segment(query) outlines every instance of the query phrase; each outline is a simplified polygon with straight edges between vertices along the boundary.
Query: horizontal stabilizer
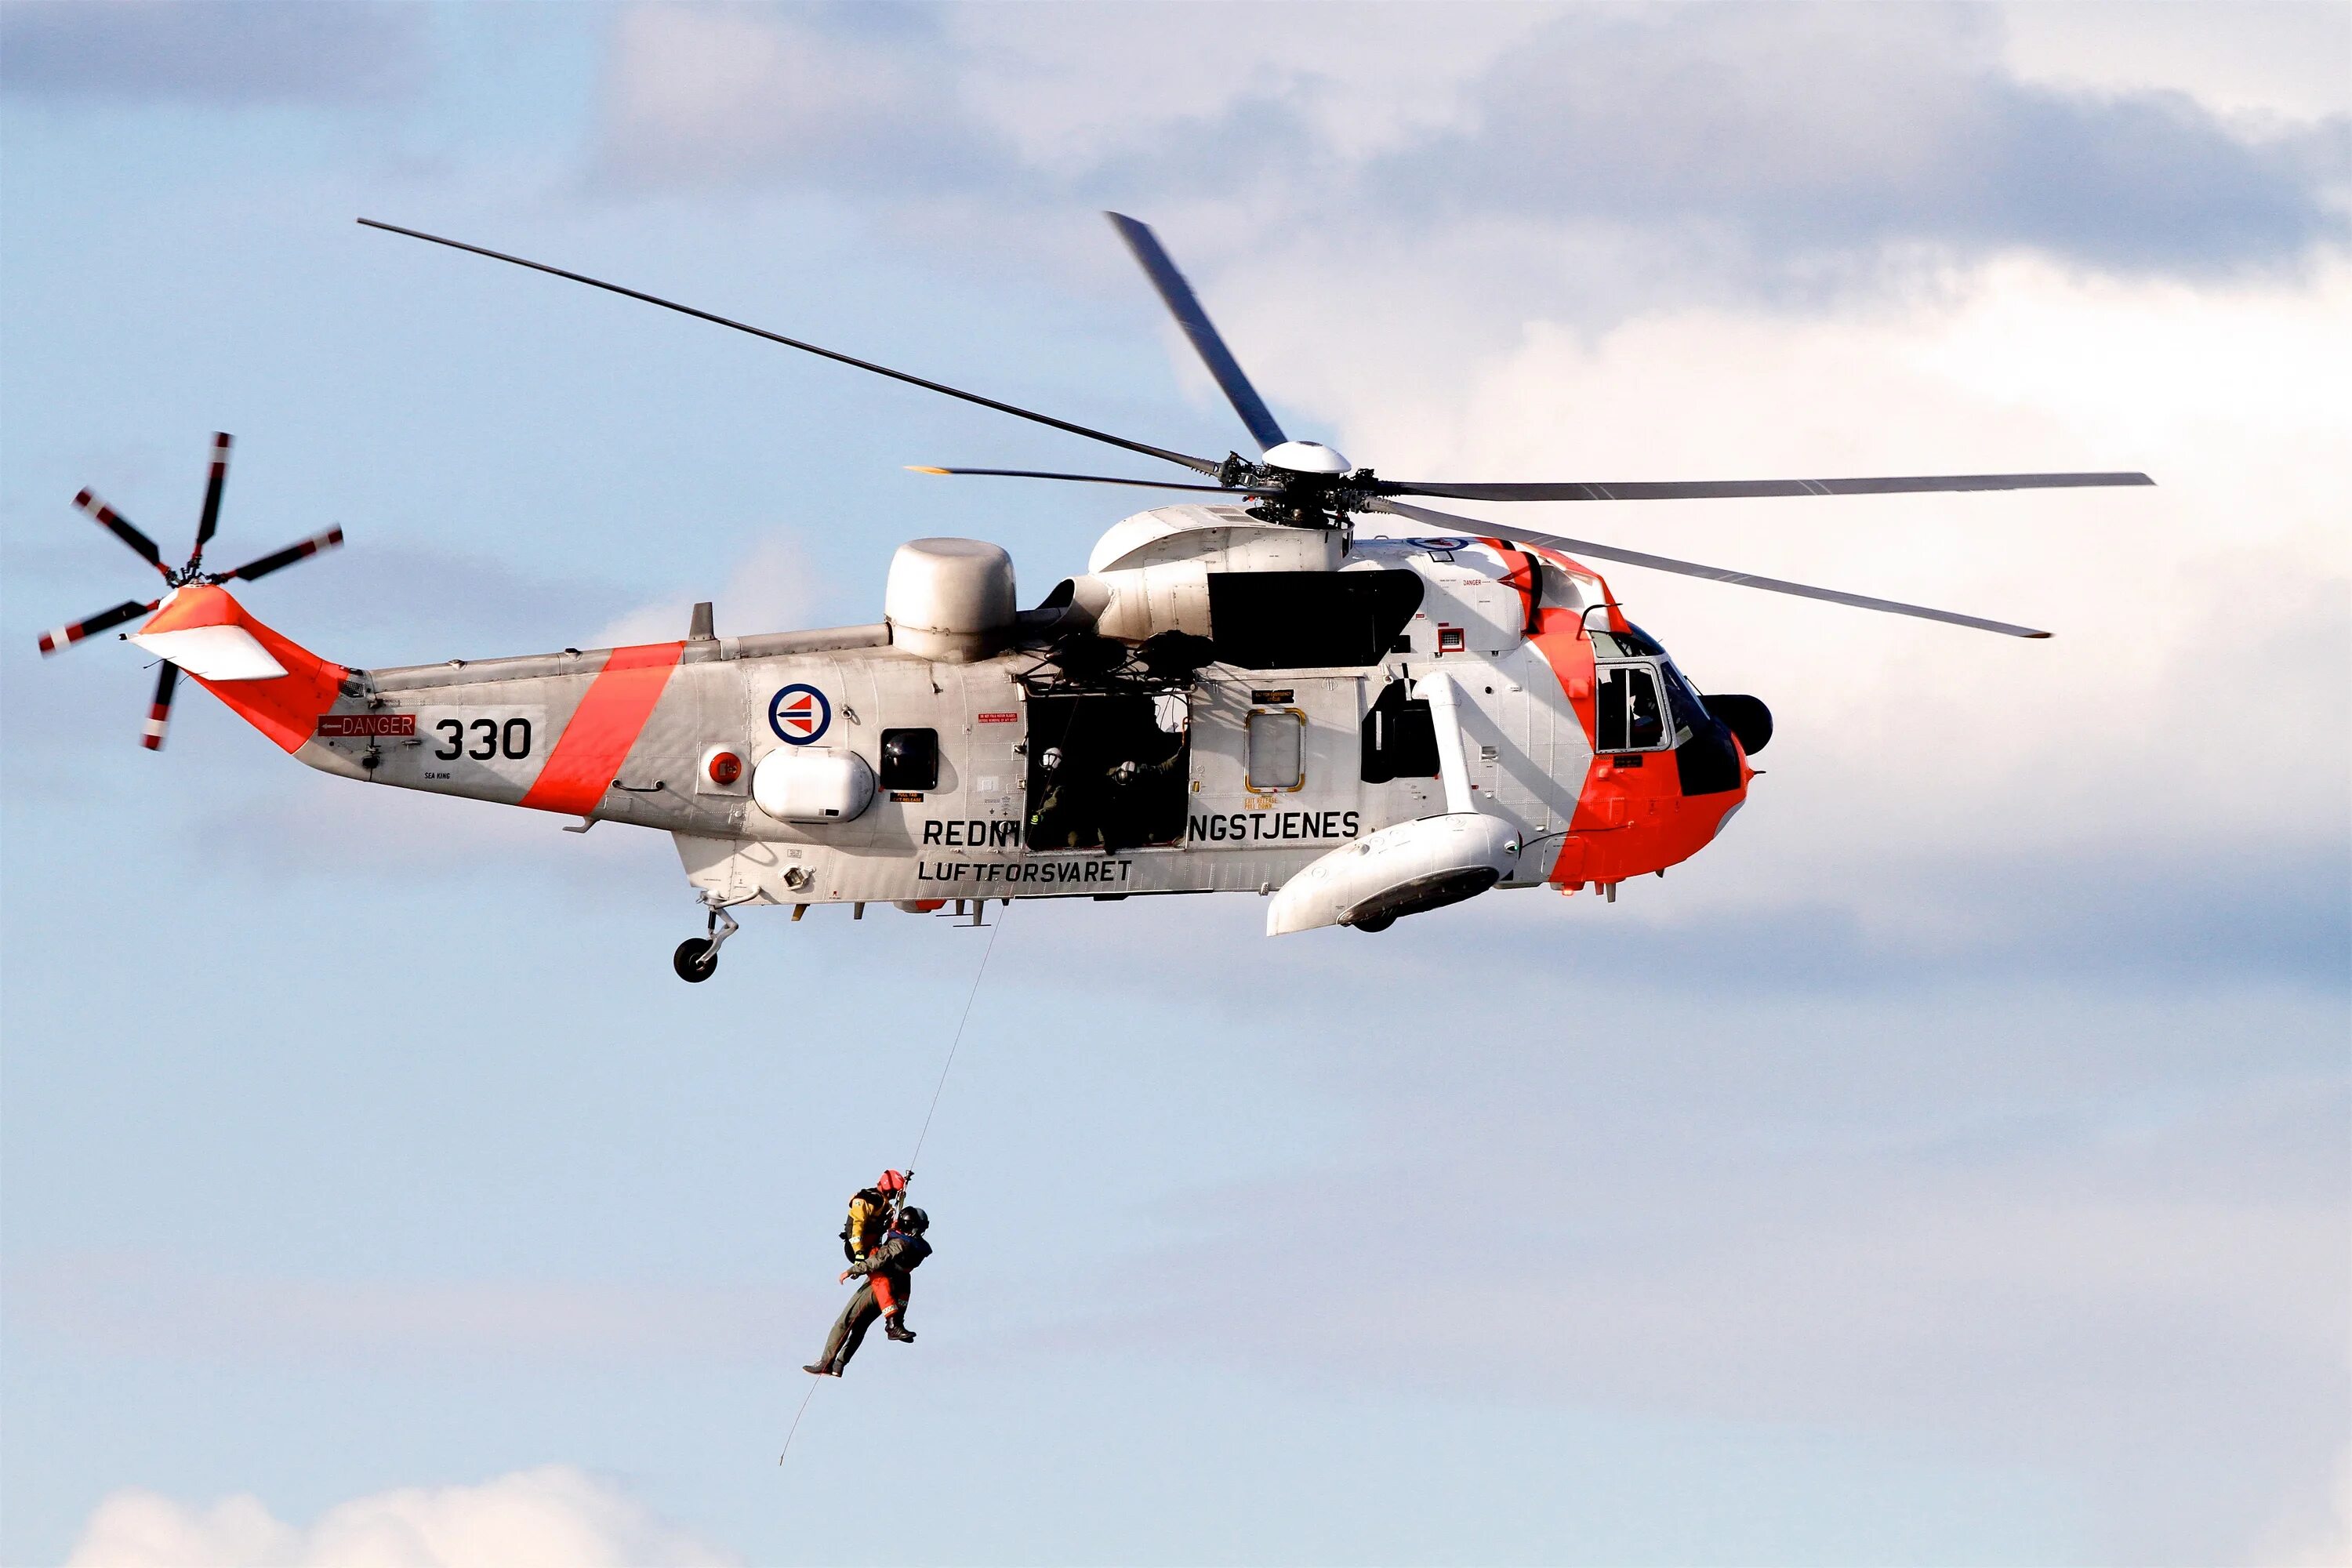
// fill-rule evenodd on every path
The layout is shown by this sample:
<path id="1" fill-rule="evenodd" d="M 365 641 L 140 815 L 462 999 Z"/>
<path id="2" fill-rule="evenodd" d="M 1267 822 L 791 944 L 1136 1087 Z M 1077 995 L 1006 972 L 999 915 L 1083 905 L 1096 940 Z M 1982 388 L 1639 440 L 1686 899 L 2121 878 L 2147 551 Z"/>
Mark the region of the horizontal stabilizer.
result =
<path id="1" fill-rule="evenodd" d="M 237 681 L 272 679 L 285 676 L 288 671 L 252 634 L 237 625 L 225 624 L 133 634 L 129 639 L 147 652 L 166 659 L 205 681 Z"/>

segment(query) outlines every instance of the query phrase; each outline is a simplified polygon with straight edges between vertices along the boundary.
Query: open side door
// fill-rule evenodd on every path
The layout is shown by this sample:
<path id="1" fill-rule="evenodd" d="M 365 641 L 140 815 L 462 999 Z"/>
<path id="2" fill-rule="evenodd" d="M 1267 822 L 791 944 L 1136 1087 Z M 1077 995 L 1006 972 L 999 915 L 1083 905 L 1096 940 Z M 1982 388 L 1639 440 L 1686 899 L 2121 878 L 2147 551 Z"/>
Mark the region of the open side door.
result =
<path id="1" fill-rule="evenodd" d="M 1414 695 L 1429 703 L 1445 800 L 1445 812 L 1390 826 L 1322 856 L 1283 886 L 1268 909 L 1267 931 L 1270 936 L 1337 923 L 1378 931 L 1400 917 L 1462 901 L 1491 888 L 1509 872 L 1520 847 L 1512 825 L 1477 810 L 1470 782 L 1452 679 L 1438 672 L 1421 679 Z"/>

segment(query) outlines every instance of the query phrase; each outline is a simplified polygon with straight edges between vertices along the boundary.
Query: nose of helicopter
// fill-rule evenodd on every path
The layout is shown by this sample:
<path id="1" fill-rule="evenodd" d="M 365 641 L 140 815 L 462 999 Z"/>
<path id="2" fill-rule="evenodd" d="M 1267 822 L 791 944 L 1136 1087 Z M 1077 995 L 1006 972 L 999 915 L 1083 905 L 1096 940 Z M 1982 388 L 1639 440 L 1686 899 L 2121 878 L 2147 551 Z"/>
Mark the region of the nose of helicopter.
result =
<path id="1" fill-rule="evenodd" d="M 1751 696 L 1732 694 L 1707 695 L 1705 701 L 1709 713 L 1727 726 L 1738 740 L 1744 754 L 1751 757 L 1765 748 L 1773 734 L 1773 715 L 1763 700 Z"/>

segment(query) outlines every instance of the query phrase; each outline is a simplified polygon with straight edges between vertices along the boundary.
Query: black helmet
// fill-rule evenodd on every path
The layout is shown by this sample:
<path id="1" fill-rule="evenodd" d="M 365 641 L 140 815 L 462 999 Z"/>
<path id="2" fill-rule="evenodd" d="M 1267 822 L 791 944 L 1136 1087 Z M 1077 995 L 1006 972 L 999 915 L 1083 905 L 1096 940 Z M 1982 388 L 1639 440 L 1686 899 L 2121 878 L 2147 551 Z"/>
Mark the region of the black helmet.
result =
<path id="1" fill-rule="evenodd" d="M 901 1210 L 893 1227 L 901 1233 L 918 1237 L 927 1229 L 929 1222 L 926 1212 L 920 1208 L 908 1206 Z"/>

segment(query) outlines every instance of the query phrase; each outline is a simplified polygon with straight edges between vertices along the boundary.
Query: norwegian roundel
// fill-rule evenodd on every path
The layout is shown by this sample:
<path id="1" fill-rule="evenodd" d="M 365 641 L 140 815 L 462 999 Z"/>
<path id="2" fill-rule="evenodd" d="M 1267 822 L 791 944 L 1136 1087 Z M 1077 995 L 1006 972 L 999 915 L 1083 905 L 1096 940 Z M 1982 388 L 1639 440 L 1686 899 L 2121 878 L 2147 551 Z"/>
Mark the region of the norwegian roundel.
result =
<path id="1" fill-rule="evenodd" d="M 831 716 L 830 703 L 821 691 L 807 684 L 793 684 L 781 689 L 772 699 L 768 711 L 772 730 L 785 744 L 808 745 L 822 738 L 829 726 Z"/>

